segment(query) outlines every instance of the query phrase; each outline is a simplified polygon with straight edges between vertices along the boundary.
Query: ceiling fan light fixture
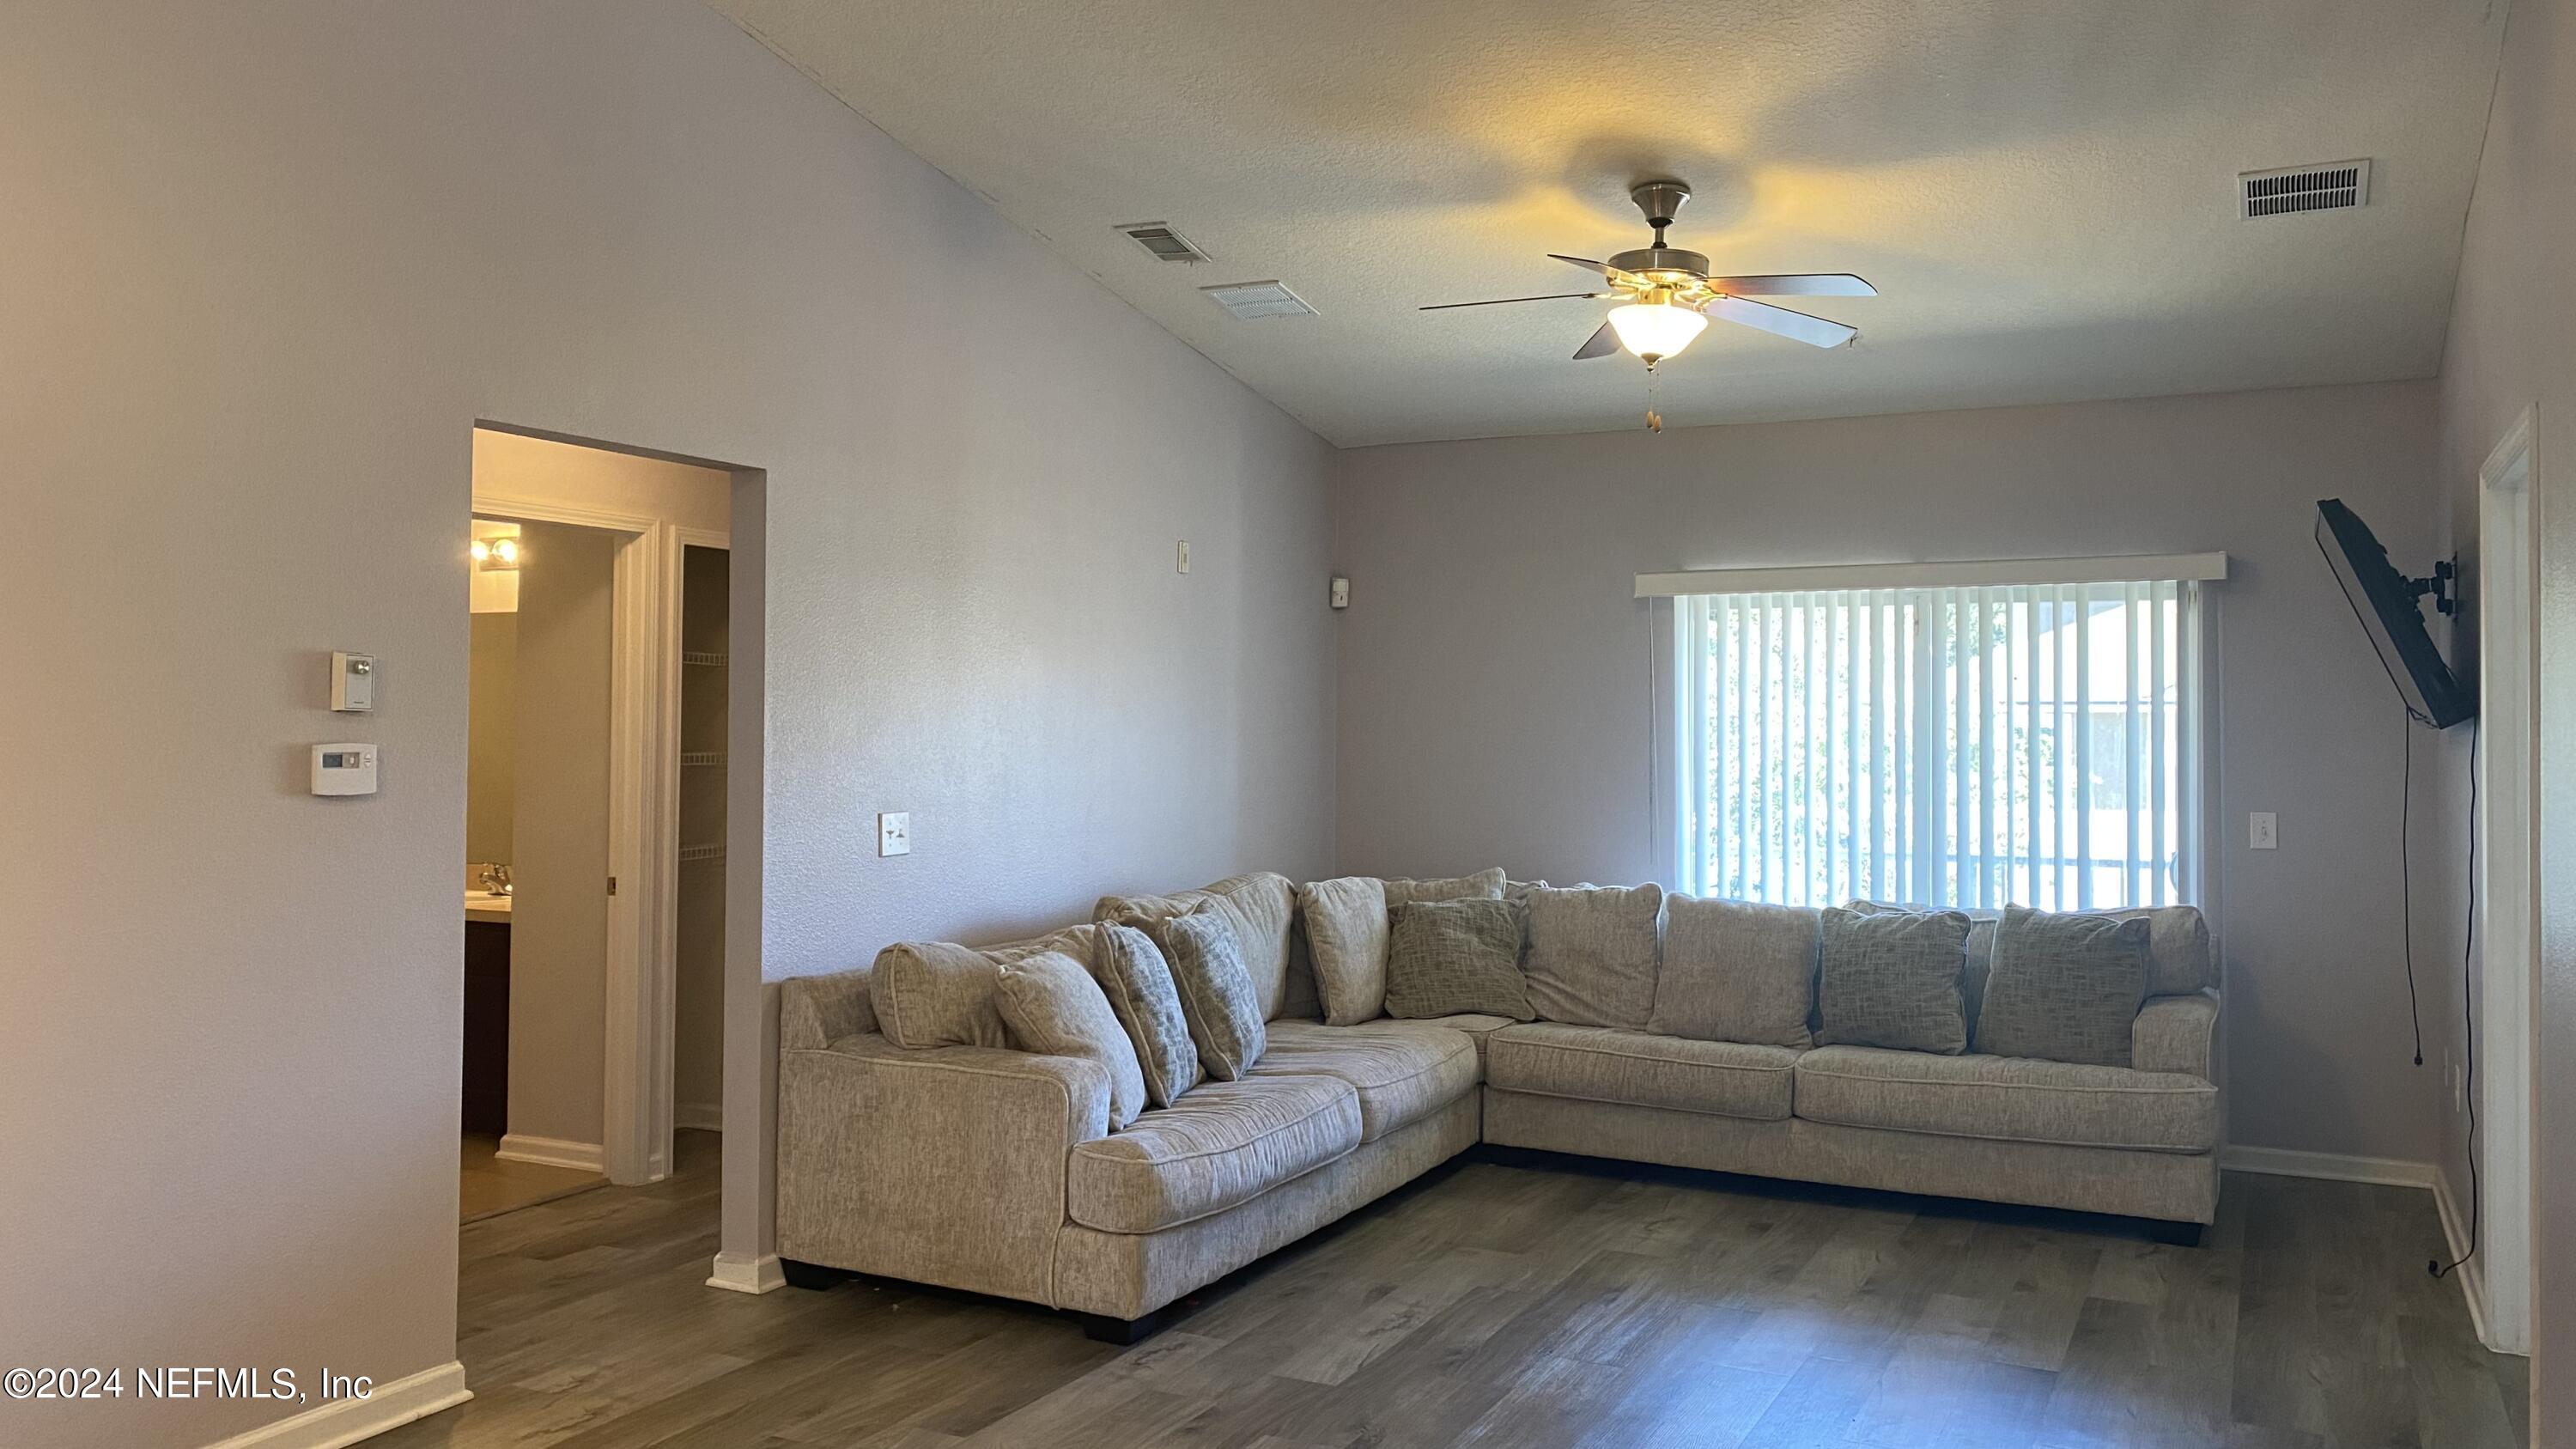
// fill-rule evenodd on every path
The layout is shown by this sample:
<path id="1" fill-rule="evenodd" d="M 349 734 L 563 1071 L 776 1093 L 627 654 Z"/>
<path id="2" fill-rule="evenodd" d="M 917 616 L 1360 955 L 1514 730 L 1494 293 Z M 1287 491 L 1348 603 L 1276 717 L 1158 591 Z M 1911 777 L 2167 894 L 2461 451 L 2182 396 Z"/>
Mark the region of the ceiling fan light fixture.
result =
<path id="1" fill-rule="evenodd" d="M 1707 325 L 1707 320 L 1700 312 L 1668 302 L 1632 302 L 1610 309 L 1607 320 L 1626 349 L 1650 364 L 1676 355 L 1687 347 Z"/>

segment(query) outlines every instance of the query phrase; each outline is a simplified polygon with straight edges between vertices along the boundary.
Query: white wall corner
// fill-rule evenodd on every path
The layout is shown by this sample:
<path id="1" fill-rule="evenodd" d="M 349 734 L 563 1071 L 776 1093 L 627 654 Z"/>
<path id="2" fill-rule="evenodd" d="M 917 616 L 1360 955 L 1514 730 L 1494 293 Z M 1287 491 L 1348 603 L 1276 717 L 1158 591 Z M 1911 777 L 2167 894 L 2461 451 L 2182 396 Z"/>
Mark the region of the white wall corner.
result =
<path id="1" fill-rule="evenodd" d="M 511 1161 L 568 1168 L 593 1172 L 603 1172 L 604 1153 L 602 1145 L 513 1133 L 504 1135 L 495 1153 L 496 1158 Z"/>
<path id="2" fill-rule="evenodd" d="M 366 1398 L 348 1398 L 324 1404 L 215 1443 L 208 1449 L 341 1449 L 472 1399 L 461 1362 L 451 1362 L 373 1387 Z"/>
<path id="3" fill-rule="evenodd" d="M 779 1259 L 775 1254 L 748 1259 L 720 1252 L 713 1260 L 712 1274 L 707 1281 L 708 1287 L 750 1294 L 764 1294 L 782 1288 L 785 1282 Z"/>

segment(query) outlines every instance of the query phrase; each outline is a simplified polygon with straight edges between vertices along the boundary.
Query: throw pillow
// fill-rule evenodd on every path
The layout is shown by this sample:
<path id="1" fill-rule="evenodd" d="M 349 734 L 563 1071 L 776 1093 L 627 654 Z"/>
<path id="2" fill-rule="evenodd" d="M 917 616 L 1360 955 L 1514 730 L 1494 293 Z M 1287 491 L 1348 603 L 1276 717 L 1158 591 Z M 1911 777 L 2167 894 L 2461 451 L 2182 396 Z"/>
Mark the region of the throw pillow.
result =
<path id="1" fill-rule="evenodd" d="M 2010 905 L 1995 935 L 1992 965 L 1976 1029 L 1976 1050 L 1988 1054 L 2119 1067 L 2132 1066 L 2132 1032 L 2149 981 L 2152 922 L 2142 914 L 2122 919 L 2104 915 L 2048 913 Z"/>
<path id="2" fill-rule="evenodd" d="M 1267 1047 L 1264 1016 L 1227 915 L 1212 902 L 1185 914 L 1155 921 L 1146 928 L 1166 959 L 1199 1061 L 1209 1077 L 1225 1081 L 1241 1080 Z"/>
<path id="3" fill-rule="evenodd" d="M 1112 1009 L 1133 1045 L 1144 1080 L 1148 1105 L 1164 1108 L 1202 1080 L 1202 1071 L 1172 975 L 1158 947 L 1144 932 L 1122 924 L 1105 924 L 1101 930 L 1098 979 Z"/>
<path id="4" fill-rule="evenodd" d="M 1971 1025 L 1977 1020 L 1991 964 L 1994 935 L 2001 918 L 2000 912 L 1989 908 L 1959 908 L 1971 921 L 1965 948 L 1965 972 L 1963 978 L 1964 1017 Z M 1946 909 L 1922 904 L 1906 904 L 1856 899 L 1846 903 L 1844 909 L 1863 914 L 1918 914 Z"/>
<path id="5" fill-rule="evenodd" d="M 1528 957 L 1525 969 L 1531 1005 L 1541 1020 L 1631 1030 L 1645 1030 L 1654 1006 L 1659 949 L 1658 925 L 1663 903 L 1662 887 L 1651 883 L 1632 887 L 1532 888 L 1528 898 Z"/>
<path id="6" fill-rule="evenodd" d="M 1405 1018 L 1429 1018 L 1471 1013 L 1505 1016 L 1522 1022 L 1535 1019 L 1519 964 L 1523 935 L 1523 910 L 1515 904 L 1497 899 L 1465 898 L 1451 900 L 1411 902 L 1391 912 L 1385 1003 L 1388 1015 Z"/>
<path id="7" fill-rule="evenodd" d="M 1648 1030 L 1661 1035 L 1802 1049 L 1812 1045 L 1810 1017 L 1814 1002 L 1820 919 L 1816 909 L 1702 898 L 1678 894 L 1668 897 L 1664 953 Z"/>
<path id="8" fill-rule="evenodd" d="M 1383 883 L 1389 909 L 1416 901 L 1475 898 L 1498 899 L 1503 895 L 1506 876 L 1503 868 L 1495 867 L 1464 877 L 1420 879 L 1387 879 Z"/>
<path id="9" fill-rule="evenodd" d="M 1829 907 L 1821 912 L 1818 1045 L 1857 1045 L 1955 1055 L 1964 1052 L 1968 1042 L 1962 992 L 1969 918 L 1958 911 L 1867 914 Z"/>
<path id="10" fill-rule="evenodd" d="M 1259 872 L 1227 878 L 1199 888 L 1161 896 L 1103 896 L 1095 905 L 1092 918 L 1095 922 L 1119 921 L 1134 925 L 1144 920 L 1180 915 L 1209 902 L 1228 917 L 1266 1019 L 1284 1014 L 1290 1006 L 1290 974 L 1295 950 L 1295 887 L 1286 877 L 1273 873 Z"/>
<path id="11" fill-rule="evenodd" d="M 1131 1124 L 1145 1105 L 1145 1083 L 1136 1051 L 1099 984 L 1080 963 L 1060 952 L 1046 952 L 1000 965 L 996 1004 L 1005 1028 L 1019 1049 L 1036 1054 L 1087 1059 L 1103 1065 L 1110 1082 L 1109 1126 L 1115 1131 Z"/>
<path id="12" fill-rule="evenodd" d="M 1307 884 L 1298 890 L 1299 905 L 1324 1018 L 1328 1025 L 1348 1026 L 1379 1017 L 1385 997 L 1389 922 L 1384 883 L 1370 877 L 1350 877 Z"/>
<path id="13" fill-rule="evenodd" d="M 872 1007 L 884 1035 L 897 1046 L 915 1050 L 957 1045 L 1001 1047 L 1007 1039 L 994 1004 L 995 966 L 985 953 L 954 943 L 903 942 L 887 946 L 878 953 L 870 977 Z"/>

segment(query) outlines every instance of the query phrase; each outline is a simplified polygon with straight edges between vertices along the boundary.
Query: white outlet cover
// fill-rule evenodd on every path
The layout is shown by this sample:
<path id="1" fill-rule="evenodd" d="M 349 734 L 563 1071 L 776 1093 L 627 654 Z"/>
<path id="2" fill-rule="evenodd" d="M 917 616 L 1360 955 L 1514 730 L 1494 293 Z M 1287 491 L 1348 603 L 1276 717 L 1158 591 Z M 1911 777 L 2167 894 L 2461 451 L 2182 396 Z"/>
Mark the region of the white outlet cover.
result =
<path id="1" fill-rule="evenodd" d="M 880 812 L 878 816 L 879 834 L 879 852 L 881 857 L 908 855 L 911 849 L 910 818 L 909 812 Z"/>
<path id="2" fill-rule="evenodd" d="M 2276 812 L 2250 812 L 2249 817 L 2249 848 L 2256 850 L 2272 850 L 2278 848 L 2278 825 Z"/>

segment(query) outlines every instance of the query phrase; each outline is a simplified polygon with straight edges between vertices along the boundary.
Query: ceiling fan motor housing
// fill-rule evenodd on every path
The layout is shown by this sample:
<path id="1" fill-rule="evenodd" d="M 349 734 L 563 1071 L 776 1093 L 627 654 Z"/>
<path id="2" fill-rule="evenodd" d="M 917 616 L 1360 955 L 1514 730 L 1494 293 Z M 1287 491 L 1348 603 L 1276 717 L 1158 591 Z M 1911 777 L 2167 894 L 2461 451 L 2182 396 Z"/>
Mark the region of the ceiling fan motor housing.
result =
<path id="1" fill-rule="evenodd" d="M 1645 277 L 1664 285 L 1678 286 L 1708 276 L 1710 264 L 1709 257 L 1695 251 L 1657 246 L 1620 252 L 1607 259 L 1609 266 Z"/>

